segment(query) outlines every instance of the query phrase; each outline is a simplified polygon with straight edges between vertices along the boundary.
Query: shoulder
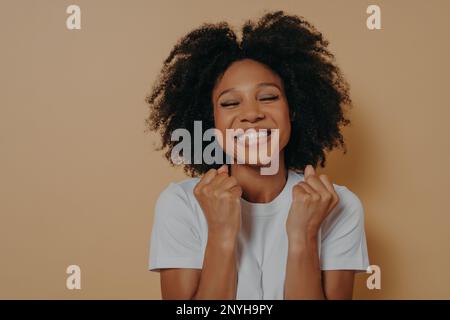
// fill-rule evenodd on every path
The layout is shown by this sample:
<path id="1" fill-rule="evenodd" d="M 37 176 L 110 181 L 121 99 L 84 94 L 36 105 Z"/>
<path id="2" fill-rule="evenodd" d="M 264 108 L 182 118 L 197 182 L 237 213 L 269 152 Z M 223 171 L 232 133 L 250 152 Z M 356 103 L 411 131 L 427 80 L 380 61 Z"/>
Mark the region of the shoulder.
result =
<path id="1" fill-rule="evenodd" d="M 336 184 L 333 185 L 340 199 L 340 205 L 349 208 L 360 209 L 362 208 L 362 204 L 358 196 L 353 192 L 345 186 Z M 297 172 L 293 170 L 289 170 L 291 178 L 292 184 L 294 184 L 304 180 L 304 174 L 300 172 Z"/>
<path id="2" fill-rule="evenodd" d="M 334 229 L 340 229 L 344 232 L 350 232 L 357 228 L 364 228 L 364 208 L 361 200 L 355 193 L 345 186 L 341 185 L 333 184 L 340 201 L 325 220 L 322 226 L 322 231 L 326 233 Z"/>
<path id="3" fill-rule="evenodd" d="M 364 225 L 364 211 L 362 202 L 356 194 L 345 186 L 334 185 L 336 191 L 339 197 L 339 203 L 330 213 L 321 226 L 321 244 L 320 248 L 321 260 L 321 270 L 367 270 L 369 263 L 368 253 Z"/>
<path id="4" fill-rule="evenodd" d="M 182 215 L 185 216 L 189 214 L 189 212 L 194 212 L 196 207 L 196 200 L 193 194 L 193 190 L 200 178 L 190 178 L 177 182 L 172 182 L 167 185 L 158 196 L 155 207 L 155 216 L 178 216 Z"/>
<path id="5" fill-rule="evenodd" d="M 164 200 L 168 198 L 181 198 L 185 200 L 189 200 L 193 195 L 193 190 L 195 186 L 198 182 L 200 178 L 190 178 L 177 182 L 172 182 L 167 185 L 160 194 L 158 200 Z"/>
<path id="6" fill-rule="evenodd" d="M 345 205 L 347 207 L 362 207 L 362 204 L 358 196 L 344 185 L 340 185 L 332 183 L 340 199 L 340 201 L 341 205 Z M 290 169 L 289 172 L 291 179 L 292 184 L 294 184 L 304 180 L 304 174 Z"/>
<path id="7" fill-rule="evenodd" d="M 352 211 L 356 211 L 361 214 L 363 213 L 363 206 L 362 202 L 358 196 L 355 193 L 345 186 L 334 184 L 335 190 L 339 197 L 339 201 L 342 207 L 348 210 Z"/>

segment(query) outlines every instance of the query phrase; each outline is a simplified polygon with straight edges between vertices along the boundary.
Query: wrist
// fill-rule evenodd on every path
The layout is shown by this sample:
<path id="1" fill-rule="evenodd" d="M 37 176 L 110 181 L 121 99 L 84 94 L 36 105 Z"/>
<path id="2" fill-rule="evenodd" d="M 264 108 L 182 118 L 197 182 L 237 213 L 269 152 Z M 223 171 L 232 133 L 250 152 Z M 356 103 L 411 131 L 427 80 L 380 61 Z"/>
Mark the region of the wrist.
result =
<path id="1" fill-rule="evenodd" d="M 308 241 L 308 242 L 314 239 L 317 239 L 320 228 L 320 225 L 319 227 L 311 226 L 305 226 L 307 227 L 295 228 L 287 228 L 287 232 L 288 238 L 293 240 L 296 241 Z"/>
<path id="2" fill-rule="evenodd" d="M 318 241 L 317 237 L 318 233 L 314 232 L 303 232 L 305 233 L 300 233 L 288 235 L 288 251 L 294 253 L 300 253 L 309 252 L 317 250 L 318 245 Z"/>
<path id="3" fill-rule="evenodd" d="M 214 245 L 214 247 L 225 250 L 233 250 L 235 247 L 237 243 L 238 236 L 238 232 L 237 232 L 233 230 L 225 230 L 221 229 L 223 230 L 212 230 L 208 231 L 208 242 Z"/>

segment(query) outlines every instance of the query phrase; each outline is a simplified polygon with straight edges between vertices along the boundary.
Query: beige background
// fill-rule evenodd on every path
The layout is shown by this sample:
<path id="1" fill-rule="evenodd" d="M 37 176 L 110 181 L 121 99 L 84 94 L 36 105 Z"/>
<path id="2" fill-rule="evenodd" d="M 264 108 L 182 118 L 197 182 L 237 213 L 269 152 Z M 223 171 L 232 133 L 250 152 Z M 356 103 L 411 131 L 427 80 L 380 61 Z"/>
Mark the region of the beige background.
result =
<path id="1" fill-rule="evenodd" d="M 355 106 L 351 113 L 352 127 L 345 131 L 349 151 L 344 157 L 341 152 L 333 153 L 326 171 L 336 183 L 346 185 L 360 197 L 365 205 L 367 238 L 371 263 L 382 268 L 382 289 L 370 291 L 365 286 L 367 274 L 358 274 L 354 298 L 363 299 L 450 298 L 450 206 L 447 201 L 450 188 L 449 153 L 450 124 L 449 86 L 450 62 L 449 19 L 450 5 L 449 1 L 196 1 L 33 1 L 1 0 L 0 5 L 0 149 L 0 298 L 55 299 L 156 299 L 160 298 L 158 275 L 147 271 L 148 247 L 155 200 L 168 183 L 186 178 L 179 168 L 173 168 L 151 147 L 156 138 L 144 132 L 144 120 L 148 112 L 144 100 L 166 55 L 179 37 L 203 22 L 216 22 L 224 19 L 239 27 L 245 19 L 258 17 L 267 9 L 281 9 L 306 17 L 330 40 L 332 50 L 351 85 Z M 68 291 L 65 286 L 66 267 L 71 264 L 81 265 L 82 273 L 82 290 Z M 382 31 L 369 31 L 366 27 L 366 7 L 374 2 L 382 8 Z M 73 3 L 80 5 L 82 12 L 82 31 L 66 30 L 66 7 Z"/>

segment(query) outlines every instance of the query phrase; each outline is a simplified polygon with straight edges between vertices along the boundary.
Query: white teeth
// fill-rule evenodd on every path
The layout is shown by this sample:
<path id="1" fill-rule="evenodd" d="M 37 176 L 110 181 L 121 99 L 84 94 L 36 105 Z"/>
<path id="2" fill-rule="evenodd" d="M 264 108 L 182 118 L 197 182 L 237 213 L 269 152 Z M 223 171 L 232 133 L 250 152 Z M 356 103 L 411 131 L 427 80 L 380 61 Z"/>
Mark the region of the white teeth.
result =
<path id="1" fill-rule="evenodd" d="M 267 130 L 259 131 L 252 130 L 248 131 L 243 134 L 238 135 L 237 138 L 238 142 L 245 143 L 246 139 L 249 143 L 254 143 L 258 142 L 259 139 L 263 139 L 267 137 L 270 133 L 271 132 Z"/>

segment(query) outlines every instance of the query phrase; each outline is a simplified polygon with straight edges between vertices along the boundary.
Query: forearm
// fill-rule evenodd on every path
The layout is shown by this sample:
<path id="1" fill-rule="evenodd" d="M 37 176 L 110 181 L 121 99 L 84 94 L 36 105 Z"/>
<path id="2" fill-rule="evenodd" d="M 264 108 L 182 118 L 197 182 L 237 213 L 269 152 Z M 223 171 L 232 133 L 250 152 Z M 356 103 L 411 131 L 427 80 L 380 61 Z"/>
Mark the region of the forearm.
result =
<path id="1" fill-rule="evenodd" d="M 237 240 L 236 236 L 228 237 L 219 236 L 212 234 L 209 235 L 204 257 L 203 265 L 198 288 L 193 298 L 201 300 L 206 299 L 216 299 L 229 300 L 236 299 L 237 281 L 236 256 L 236 248 Z"/>
<path id="2" fill-rule="evenodd" d="M 297 300 L 306 299 L 310 299 L 321 300 L 326 299 L 322 285 L 320 263 L 318 252 L 318 244 L 316 236 L 309 236 L 304 239 L 289 239 L 289 245 L 286 271 L 285 286 L 285 300 L 295 299 Z"/>

